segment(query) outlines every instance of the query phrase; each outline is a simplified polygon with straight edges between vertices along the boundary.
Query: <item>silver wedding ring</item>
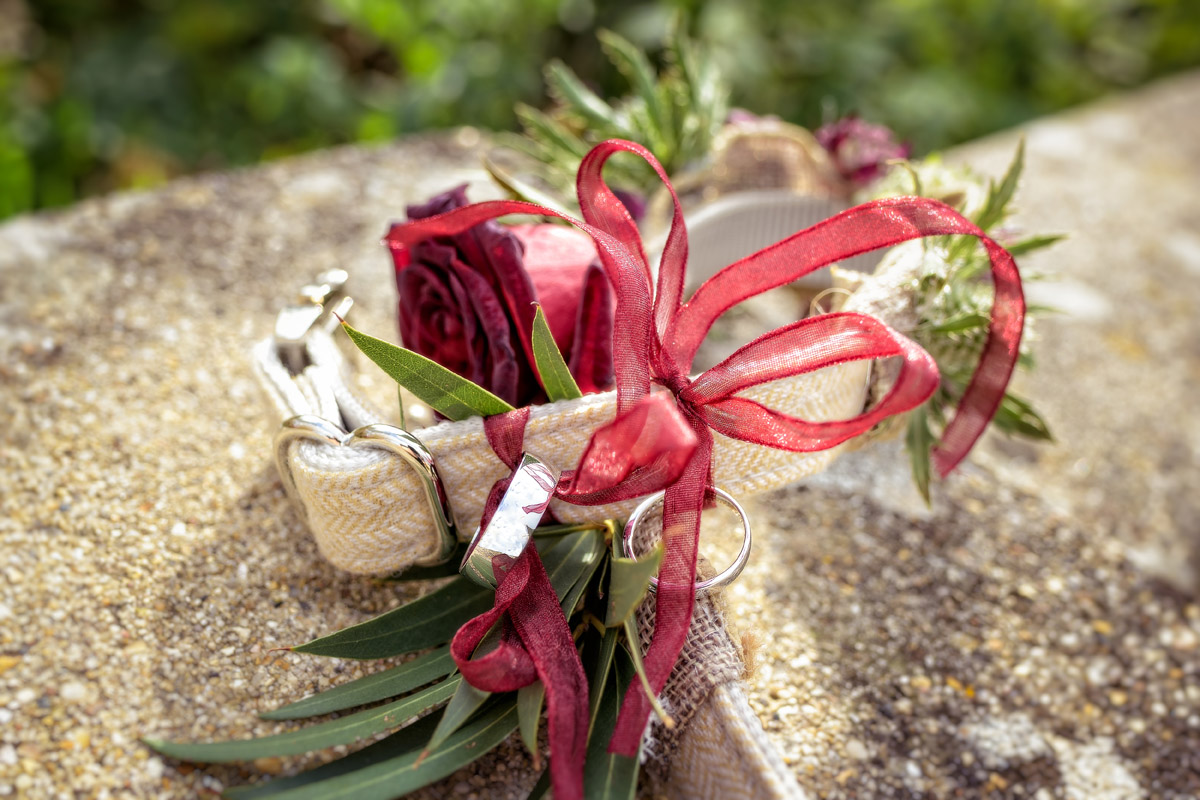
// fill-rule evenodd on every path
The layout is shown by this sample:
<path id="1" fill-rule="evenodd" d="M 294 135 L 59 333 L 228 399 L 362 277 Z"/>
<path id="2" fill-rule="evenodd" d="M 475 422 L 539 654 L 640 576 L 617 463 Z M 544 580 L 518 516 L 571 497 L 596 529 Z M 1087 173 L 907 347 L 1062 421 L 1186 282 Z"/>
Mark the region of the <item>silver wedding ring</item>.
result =
<path id="1" fill-rule="evenodd" d="M 731 582 L 741 574 L 748 560 L 752 542 L 751 528 L 748 516 L 743 508 L 730 494 L 719 488 L 713 486 L 711 490 L 716 498 L 739 515 L 742 525 L 742 545 L 732 564 L 714 577 L 695 583 L 695 593 L 700 594 L 725 585 Z M 653 508 L 662 504 L 666 493 L 661 491 L 646 498 L 633 512 L 626 523 L 622 536 L 622 551 L 626 558 L 637 559 L 632 546 L 634 535 Z M 658 578 L 650 578 L 650 592 L 658 592 Z"/>
<path id="2" fill-rule="evenodd" d="M 490 520 L 478 529 L 472 539 L 460 568 L 461 574 L 484 586 L 496 588 L 510 565 L 527 547 L 546 510 L 557 486 L 558 475 L 540 460 L 528 454 L 524 454 L 507 489 L 502 496 Z"/>

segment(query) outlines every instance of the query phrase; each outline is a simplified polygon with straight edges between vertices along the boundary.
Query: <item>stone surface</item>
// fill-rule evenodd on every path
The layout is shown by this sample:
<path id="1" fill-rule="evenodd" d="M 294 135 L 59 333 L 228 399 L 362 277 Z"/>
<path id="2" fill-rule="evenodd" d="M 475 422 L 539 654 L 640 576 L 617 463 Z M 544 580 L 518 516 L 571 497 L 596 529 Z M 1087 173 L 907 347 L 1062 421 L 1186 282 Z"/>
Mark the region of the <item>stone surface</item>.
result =
<path id="1" fill-rule="evenodd" d="M 1031 302 L 1057 306 L 1065 313 L 1041 320 L 1035 329 L 1037 371 L 1019 378 L 1015 387 L 1042 411 L 1058 441 L 1041 447 L 990 435 L 958 474 L 936 488 L 932 509 L 925 509 L 906 474 L 904 453 L 896 442 L 846 455 L 816 480 L 753 502 L 752 515 L 773 518 L 730 602 L 745 627 L 764 633 L 764 655 L 751 683 L 753 704 L 805 787 L 818 797 L 929 797 L 1188 798 L 1200 795 L 1200 604 L 1200 408 L 1194 391 L 1200 370 L 1200 139 L 1200 75 L 1193 74 L 961 148 L 950 156 L 995 176 L 1003 172 L 1022 134 L 1027 138 L 1027 166 L 1014 226 L 1038 233 L 1067 232 L 1069 240 L 1022 260 L 1023 272 L 1055 276 L 1028 286 Z M 852 761 L 852 740 L 863 744 L 872 757 Z"/>
<path id="2" fill-rule="evenodd" d="M 902 452 L 888 444 L 846 456 L 822 478 L 748 503 L 756 524 L 756 554 L 728 597 L 732 615 L 757 645 L 750 700 L 804 787 L 815 797 L 1185 798 L 1200 794 L 1200 609 L 1196 599 L 1200 427 L 1193 390 L 1200 373 L 1200 207 L 1199 74 L 1028 126 L 1029 163 L 1017 225 L 1072 234 L 1069 241 L 1022 264 L 1060 277 L 1030 293 L 1069 312 L 1037 327 L 1039 371 L 1019 384 L 1044 412 L 1059 441 L 1039 449 L 993 436 L 925 508 L 911 491 Z M 322 563 L 275 476 L 247 353 L 286 296 L 322 267 L 343 266 L 354 275 L 357 323 L 367 331 L 392 331 L 390 267 L 377 238 L 406 205 L 466 179 L 480 180 L 472 131 L 379 147 L 335 150 L 250 170 L 181 180 L 155 193 L 119 195 L 0 225 L 0 625 L 0 796 L 193 797 L 321 759 L 196 768 L 157 757 L 139 743 L 139 736 L 191 739 L 260 735 L 290 726 L 257 720 L 255 712 L 374 670 L 375 666 L 274 652 L 402 603 L 407 591 L 342 574 Z M 495 750 L 483 771 L 457 773 L 429 789 L 424 796 L 522 797 L 537 775 L 518 743 Z M 963 148 L 953 156 L 998 175 L 1016 144 L 1016 131 Z M 363 389 L 386 401 L 392 391 L 378 371 L 363 368 Z"/>

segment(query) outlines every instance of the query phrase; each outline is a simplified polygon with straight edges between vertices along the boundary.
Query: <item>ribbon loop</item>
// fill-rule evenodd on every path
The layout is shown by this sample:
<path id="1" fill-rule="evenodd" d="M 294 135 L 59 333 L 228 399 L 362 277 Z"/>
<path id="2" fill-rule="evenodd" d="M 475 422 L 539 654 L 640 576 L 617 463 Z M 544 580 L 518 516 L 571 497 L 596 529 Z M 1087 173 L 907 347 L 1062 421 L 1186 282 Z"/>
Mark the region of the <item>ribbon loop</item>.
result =
<path id="1" fill-rule="evenodd" d="M 1019 274 L 1013 256 L 947 205 L 925 198 L 891 198 L 857 206 L 731 264 L 703 284 L 687 302 L 681 302 L 687 257 L 686 231 L 679 201 L 661 165 L 642 145 L 613 139 L 596 146 L 581 163 L 577 186 L 583 222 L 531 203 L 504 201 L 481 203 L 391 228 L 386 240 L 390 247 L 402 250 L 430 237 L 451 235 L 504 214 L 535 214 L 562 218 L 592 237 L 615 294 L 614 365 L 618 399 L 616 419 L 594 433 L 576 470 L 564 474 L 556 495 L 581 505 L 609 503 L 666 489 L 663 514 L 665 552 L 660 570 L 655 634 L 644 659 L 651 688 L 661 692 L 683 644 L 692 613 L 700 514 L 709 484 L 714 430 L 741 440 L 792 451 L 830 448 L 926 401 L 940 380 L 934 360 L 914 342 L 875 319 L 859 314 L 833 314 L 797 322 L 761 336 L 694 380 L 688 377 L 695 353 L 715 320 L 738 303 L 833 263 L 917 238 L 957 234 L 978 237 L 988 253 L 996 296 L 987 338 L 978 366 L 932 457 L 943 476 L 963 459 L 995 413 L 1016 363 L 1025 312 Z M 889 357 L 903 359 L 899 377 L 887 396 L 873 408 L 847 420 L 808 422 L 777 412 L 738 394 L 754 386 L 851 361 Z M 605 161 L 616 152 L 631 152 L 648 162 L 672 195 L 673 219 L 655 287 L 636 224 L 601 176 Z M 529 620 L 553 606 L 557 630 L 566 626 L 552 592 L 529 589 L 540 581 L 523 563 L 536 562 L 536 555 L 519 559 L 501 585 L 522 585 L 506 608 L 551 697 L 569 689 L 552 690 L 527 633 Z M 635 755 L 651 709 L 640 683 L 634 682 L 625 699 L 610 746 L 614 752 Z M 496 430 L 496 449 L 502 459 L 513 450 L 512 440 Z M 582 691 L 584 717 L 587 691 L 572 677 L 554 679 Z M 512 422 L 518 442 L 524 419 Z M 651 394 L 652 382 L 668 391 Z"/>
<path id="2" fill-rule="evenodd" d="M 483 691 L 500 692 L 514 691 L 540 678 L 545 686 L 549 736 L 552 750 L 550 768 L 556 798 L 579 800 L 583 797 L 583 766 L 588 728 L 588 686 L 570 630 L 535 547 L 529 545 L 511 565 L 498 586 L 494 608 L 463 625 L 451 641 L 451 654 L 467 682 Z M 477 658 L 471 657 L 490 629 L 499 621 L 503 626 L 497 648 Z"/>

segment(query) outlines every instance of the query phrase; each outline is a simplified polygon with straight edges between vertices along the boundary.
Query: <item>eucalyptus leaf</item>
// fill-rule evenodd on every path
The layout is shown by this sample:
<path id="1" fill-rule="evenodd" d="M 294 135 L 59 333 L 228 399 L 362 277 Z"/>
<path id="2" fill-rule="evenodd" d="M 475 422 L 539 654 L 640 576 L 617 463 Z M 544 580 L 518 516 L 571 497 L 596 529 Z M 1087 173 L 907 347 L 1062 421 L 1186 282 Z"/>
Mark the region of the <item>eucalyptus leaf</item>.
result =
<path id="1" fill-rule="evenodd" d="M 463 727 L 427 755 L 418 750 L 397 751 L 410 743 L 412 737 L 401 737 L 401 744 L 385 747 L 392 739 L 378 743 L 377 750 L 348 769 L 336 762 L 296 777 L 306 780 L 284 779 L 237 794 L 237 800 L 258 800 L 267 796 L 278 800 L 341 800 L 349 797 L 355 800 L 393 800 L 443 778 L 474 761 L 506 739 L 518 725 L 515 702 L 498 702 L 485 710 L 480 716 Z M 277 791 L 271 789 L 278 784 L 283 784 Z"/>
<path id="2" fill-rule="evenodd" d="M 456 421 L 475 416 L 491 416 L 513 410 L 512 406 L 490 392 L 431 360 L 414 352 L 363 333 L 343 322 L 342 326 L 356 346 L 371 360 L 408 391 L 447 418 Z"/>
<path id="3" fill-rule="evenodd" d="M 532 332 L 532 346 L 537 373 L 550 402 L 580 398 L 582 394 L 571 373 L 554 339 L 540 304 L 536 309 Z"/>
<path id="4" fill-rule="evenodd" d="M 296 652 L 324 656 L 357 659 L 383 658 L 424 649 L 447 642 L 462 624 L 493 606 L 494 593 L 461 576 L 439 589 L 389 612 L 332 634 L 292 648 Z"/>
<path id="5" fill-rule="evenodd" d="M 451 674 L 456 668 L 447 646 L 443 646 L 403 664 L 357 679 L 276 709 L 261 713 L 259 717 L 269 720 L 303 719 L 359 706 L 397 696 Z"/>
<path id="6" fill-rule="evenodd" d="M 651 578 L 657 575 L 663 555 L 663 545 L 659 541 L 651 551 L 636 560 L 613 556 L 610 567 L 611 573 L 608 590 L 608 603 L 605 621 L 607 627 L 618 627 L 626 621 L 644 598 L 649 587 Z"/>
<path id="7" fill-rule="evenodd" d="M 204 743 L 172 742 L 147 738 L 145 743 L 162 754 L 182 760 L 215 763 L 252 760 L 258 758 L 301 754 L 339 745 L 347 745 L 389 729 L 400 727 L 411 718 L 445 701 L 465 684 L 460 676 L 454 676 L 434 686 L 394 702 L 298 730 L 254 739 Z"/>
<path id="8" fill-rule="evenodd" d="M 519 722 L 519 729 L 521 737 L 534 762 L 535 769 L 541 762 L 538 740 L 538 733 L 545 696 L 545 685 L 539 680 L 518 690 L 517 695 L 517 707 Z"/>

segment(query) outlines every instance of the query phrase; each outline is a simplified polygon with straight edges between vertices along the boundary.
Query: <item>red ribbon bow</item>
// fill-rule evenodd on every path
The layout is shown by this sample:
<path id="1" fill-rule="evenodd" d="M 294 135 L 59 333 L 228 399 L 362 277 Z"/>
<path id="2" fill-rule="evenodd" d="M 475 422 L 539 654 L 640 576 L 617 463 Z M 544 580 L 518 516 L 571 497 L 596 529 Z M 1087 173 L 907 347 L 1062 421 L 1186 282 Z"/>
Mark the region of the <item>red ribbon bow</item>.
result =
<path id="1" fill-rule="evenodd" d="M 428 237 L 453 235 L 483 221 L 511 213 L 561 217 L 592 237 L 615 293 L 614 360 L 617 389 L 617 418 L 594 433 L 576 470 L 565 474 L 556 495 L 574 504 L 595 505 L 626 500 L 666 488 L 663 517 L 665 552 L 660 570 L 654 637 L 645 656 L 645 670 L 655 692 L 661 691 L 682 648 L 692 616 L 700 514 L 709 485 L 714 430 L 735 439 L 797 452 L 827 449 L 867 431 L 883 419 L 916 407 L 930 396 L 940 380 L 935 362 L 920 346 L 869 315 L 841 312 L 805 319 L 764 334 L 694 379 L 688 377 L 696 351 L 716 319 L 734 305 L 835 262 L 925 236 L 970 235 L 981 239 L 990 259 L 995 296 L 988 337 L 975 373 L 932 458 L 943 477 L 963 459 L 995 413 L 1017 360 L 1025 306 L 1016 264 L 1009 253 L 946 204 L 923 198 L 892 198 L 864 204 L 841 213 L 722 269 L 683 303 L 687 241 L 681 206 L 662 167 L 643 146 L 615 139 L 596 146 L 582 161 L 576 184 L 584 222 L 534 204 L 515 201 L 484 202 L 393 228 L 386 239 L 392 248 L 407 248 Z M 770 409 L 738 394 L 750 387 L 844 363 L 896 356 L 902 359 L 901 371 L 889 393 L 873 408 L 845 421 L 808 422 Z M 652 166 L 673 196 L 674 212 L 655 287 L 636 224 L 600 175 L 606 159 L 619 150 L 637 154 Z M 638 681 L 626 694 L 609 751 L 635 756 L 652 708 Z M 512 413 L 489 423 L 489 440 L 520 438 L 527 414 Z M 560 778 L 551 765 L 556 797 L 579 797 L 582 780 Z M 566 754 L 573 771 L 583 769 L 578 730 L 570 738 L 563 729 Z M 558 747 L 551 688 L 547 684 L 552 746 Z M 556 602 L 544 602 L 547 615 L 562 615 Z M 670 391 L 651 394 L 653 383 Z"/>

